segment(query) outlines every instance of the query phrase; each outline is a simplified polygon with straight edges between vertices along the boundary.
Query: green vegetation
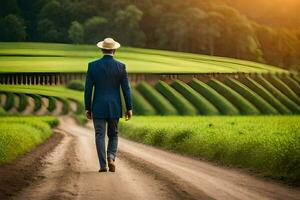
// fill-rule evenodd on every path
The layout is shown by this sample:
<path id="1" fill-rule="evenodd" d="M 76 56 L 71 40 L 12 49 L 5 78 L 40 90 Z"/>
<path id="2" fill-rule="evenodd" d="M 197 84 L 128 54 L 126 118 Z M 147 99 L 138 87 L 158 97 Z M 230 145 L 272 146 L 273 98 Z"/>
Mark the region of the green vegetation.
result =
<path id="1" fill-rule="evenodd" d="M 299 97 L 300 95 L 300 84 L 296 83 L 298 82 L 296 81 L 290 76 L 283 76 L 282 79 L 283 82 L 287 84 L 289 88 L 293 90 Z"/>
<path id="2" fill-rule="evenodd" d="M 50 97 L 49 101 L 49 105 L 48 109 L 50 112 L 53 111 L 54 107 L 54 100 L 50 98 L 54 97 L 59 99 L 63 103 L 62 114 L 64 114 L 68 113 L 69 109 L 69 104 L 68 100 L 70 100 L 75 101 L 77 105 L 77 109 L 76 113 L 79 114 L 81 113 L 78 113 L 84 111 L 83 100 L 83 92 L 73 90 L 60 86 L 43 86 L 33 85 L 29 86 L 25 85 L 0 85 L 0 91 L 6 92 L 23 93 L 34 95 L 40 95 Z M 39 96 L 33 96 L 38 103 L 39 109 L 41 105 L 41 100 Z"/>
<path id="3" fill-rule="evenodd" d="M 268 81 L 263 77 L 261 76 L 259 76 L 255 78 L 256 81 L 269 91 L 279 100 L 286 106 L 294 113 L 299 114 L 300 112 L 300 106 L 299 106 L 294 102 L 291 100 L 275 87 Z"/>
<path id="4" fill-rule="evenodd" d="M 174 89 L 166 83 L 162 81 L 158 81 L 155 86 L 155 88 L 169 100 L 174 106 L 181 115 L 196 115 L 197 113 L 197 109 L 188 101 L 179 93 Z"/>
<path id="5" fill-rule="evenodd" d="M 83 93 L 79 91 L 75 91 L 64 87 L 62 86 L 52 86 L 28 85 L 1 85 L 0 83 L 0 91 L 7 92 L 5 91 L 19 93 L 36 94 L 40 95 L 51 96 L 60 98 L 60 97 L 72 99 L 76 101 L 84 103 L 83 102 Z"/>
<path id="6" fill-rule="evenodd" d="M 42 100 L 40 95 L 34 94 L 26 94 L 30 96 L 34 99 L 34 110 L 33 111 L 35 112 L 39 110 L 40 108 L 41 110 L 42 104 Z"/>
<path id="7" fill-rule="evenodd" d="M 292 114 L 292 112 L 284 105 L 274 96 L 265 88 L 261 85 L 255 81 L 251 78 L 246 78 L 243 82 L 244 84 L 259 95 L 270 104 L 277 110 L 282 114 Z"/>
<path id="8" fill-rule="evenodd" d="M 72 80 L 68 82 L 67 87 L 67 88 L 80 91 L 84 91 L 85 85 L 84 87 L 84 82 L 81 80 Z"/>
<path id="9" fill-rule="evenodd" d="M 132 101 L 134 108 L 134 114 L 137 115 L 155 115 L 156 113 L 155 109 L 152 106 L 135 88 L 133 88 L 131 89 L 132 97 Z"/>
<path id="10" fill-rule="evenodd" d="M 20 96 L 19 97 L 19 102 L 18 109 L 17 107 L 18 112 L 21 112 L 25 110 L 28 103 L 28 100 L 26 95 L 22 93 L 20 93 L 16 95 Z"/>
<path id="11" fill-rule="evenodd" d="M 7 114 L 3 107 L 0 106 L 0 116 L 4 116 L 7 115 Z"/>
<path id="12" fill-rule="evenodd" d="M 189 82 L 189 84 L 192 88 L 198 92 L 211 102 L 216 107 L 217 107 L 221 114 L 228 115 L 238 115 L 239 113 L 238 109 L 225 98 L 212 88 L 206 84 L 196 79 L 193 79 L 193 80 Z"/>
<path id="13" fill-rule="evenodd" d="M 300 83 L 300 77 L 297 75 L 293 75 L 293 79 L 297 82 L 298 82 L 299 85 Z"/>
<path id="14" fill-rule="evenodd" d="M 13 106 L 14 108 L 14 94 L 11 92 L 7 92 L 5 93 L 6 95 L 6 103 L 5 101 L 4 109 L 7 111 L 11 109 Z"/>
<path id="15" fill-rule="evenodd" d="M 220 114 L 216 107 L 212 104 L 200 94 L 194 90 L 189 86 L 183 82 L 179 80 L 176 80 L 171 84 L 173 88 L 174 88 L 180 93 L 188 100 L 197 108 L 199 113 L 203 115 L 216 115 Z"/>
<path id="16" fill-rule="evenodd" d="M 56 99 L 54 97 L 50 96 L 46 96 L 44 97 L 48 98 L 48 107 L 47 108 L 50 113 L 53 112 L 56 107 Z"/>
<path id="17" fill-rule="evenodd" d="M 105 37 L 110 36 L 118 39 L 121 44 L 130 46 L 202 53 L 269 63 L 287 68 L 299 69 L 299 31 L 296 26 L 286 25 L 298 19 L 295 10 L 300 6 L 288 7 L 289 3 L 284 6 L 284 14 L 288 9 L 289 13 L 283 18 L 277 17 L 261 17 L 266 15 L 256 13 L 264 7 L 264 11 L 272 14 L 280 9 L 269 9 L 275 5 L 267 3 L 249 3 L 233 2 L 226 0 L 213 1 L 207 0 L 197 2 L 193 0 L 153 1 L 146 0 L 134 1 L 114 0 L 113 6 L 110 1 L 100 0 L 87 2 L 83 0 L 70 1 L 58 0 L 52 1 L 30 0 L 30 6 L 23 2 L 7 0 L 1 0 L 0 30 L 0 41 L 37 41 L 67 43 L 71 42 L 75 44 L 82 43 L 94 44 Z M 273 18 L 272 26 L 279 21 L 284 21 L 283 29 L 264 25 Z M 243 12 L 242 6 L 251 7 L 250 11 Z M 255 15 L 248 18 L 249 12 Z M 262 5 L 268 5 L 268 10 Z M 234 7 L 234 3 L 240 5 Z M 285 20 L 286 16 L 290 18 Z M 182 30 L 179 34 L 178 30 Z"/>
<path id="18" fill-rule="evenodd" d="M 44 141 L 52 135 L 51 127 L 58 125 L 58 120 L 53 117 L 1 117 L 0 126 L 0 164 L 6 163 L 10 162 L 15 159 L 19 156 L 31 150 L 36 146 Z"/>
<path id="19" fill-rule="evenodd" d="M 298 94 L 295 94 L 293 90 L 289 87 L 281 80 L 278 77 L 274 76 L 268 76 L 267 79 L 269 82 L 284 94 L 290 99 L 296 103 L 296 104 L 300 105 L 300 98 L 296 95 Z"/>
<path id="20" fill-rule="evenodd" d="M 237 92 L 254 105 L 259 109 L 262 114 L 278 114 L 278 111 L 266 101 L 261 97 L 254 92 L 249 88 L 240 82 L 231 78 L 228 78 L 225 82 L 229 87 Z"/>
<path id="21" fill-rule="evenodd" d="M 229 58 L 216 57 L 196 54 L 158 50 L 154 50 L 137 48 L 122 47 L 116 54 L 116 58 L 126 64 L 128 73 L 164 73 L 168 72 L 179 73 L 198 73 L 221 72 L 227 73 L 242 72 L 276 72 L 283 73 L 287 71 L 272 66 L 248 61 Z M 102 56 L 95 45 L 75 45 L 47 43 L 0 43 L 0 72 L 87 72 L 87 63 L 93 60 L 97 59 Z"/>
<path id="22" fill-rule="evenodd" d="M 147 83 L 145 82 L 141 82 L 136 88 L 151 105 L 154 106 L 158 114 L 165 115 L 176 115 L 177 113 L 176 109 L 171 105 L 169 101 L 168 101 L 157 91 Z"/>
<path id="23" fill-rule="evenodd" d="M 69 101 L 65 98 L 63 98 L 59 97 L 61 98 L 56 98 L 57 101 L 61 101 L 63 106 L 62 107 L 61 114 L 66 115 L 64 114 L 68 114 L 70 108 Z"/>
<path id="24" fill-rule="evenodd" d="M 225 165 L 240 167 L 257 171 L 264 175 L 278 179 L 294 183 L 299 182 L 300 178 L 300 148 L 300 131 L 299 116 L 271 116 L 267 117 L 263 116 L 239 117 L 223 117 L 136 117 L 127 122 L 120 121 L 120 133 L 125 137 L 140 142 L 161 147 L 166 149 L 209 160 Z"/>
<path id="25" fill-rule="evenodd" d="M 84 103 L 78 102 L 80 101 L 75 101 L 77 108 L 75 114 L 79 115 L 80 114 L 84 113 L 85 112 L 85 108 L 83 104 Z"/>
<path id="26" fill-rule="evenodd" d="M 85 115 L 81 114 L 77 115 L 74 115 L 74 117 L 76 121 L 78 124 L 83 126 L 84 125 L 88 122 L 88 120 Z"/>
<path id="27" fill-rule="evenodd" d="M 215 89 L 218 92 L 225 97 L 229 101 L 238 108 L 241 114 L 248 115 L 256 115 L 260 113 L 255 106 L 254 107 L 251 103 L 229 87 L 225 85 L 221 82 L 217 80 L 213 79 L 211 79 L 208 83 L 208 85 Z"/>

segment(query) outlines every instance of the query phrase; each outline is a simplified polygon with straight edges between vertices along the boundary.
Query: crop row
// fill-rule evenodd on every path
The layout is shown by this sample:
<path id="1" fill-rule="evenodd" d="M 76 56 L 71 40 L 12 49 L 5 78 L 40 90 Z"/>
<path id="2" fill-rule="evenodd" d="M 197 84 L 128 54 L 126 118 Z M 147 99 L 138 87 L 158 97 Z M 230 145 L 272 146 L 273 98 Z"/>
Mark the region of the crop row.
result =
<path id="1" fill-rule="evenodd" d="M 31 150 L 36 146 L 44 141 L 52 135 L 51 127 L 58 125 L 58 120 L 54 117 L 19 117 L 9 117 L 1 117 L 0 126 L 1 137 L 0 138 L 0 164 L 7 163 L 12 161 L 19 156 Z"/>
<path id="2" fill-rule="evenodd" d="M 2 100 L 1 103 L 2 107 L 8 112 L 13 113 L 11 112 L 18 113 L 27 114 L 48 115 L 46 114 L 63 115 L 67 114 L 70 112 L 74 112 L 77 114 L 83 113 L 83 105 L 79 102 L 63 97 L 56 97 L 44 95 L 34 94 L 18 93 L 6 91 L 1 93 L 0 94 Z M 76 110 L 71 110 L 71 103 L 76 104 Z"/>
<path id="3" fill-rule="evenodd" d="M 299 183 L 300 179 L 300 173 L 299 169 L 300 165 L 300 131 L 299 116 L 246 116 L 242 117 L 230 116 L 186 116 L 182 117 L 178 116 L 159 117 L 161 116 L 145 117 L 138 116 L 128 122 L 120 121 L 120 133 L 126 138 L 147 144 L 188 155 L 211 161 L 216 162 L 222 165 L 233 166 L 244 168 L 256 171 L 263 175 L 293 183 Z"/>
<path id="4" fill-rule="evenodd" d="M 187 83 L 177 80 L 174 81 L 170 84 L 160 81 L 153 85 L 143 82 L 139 83 L 132 91 L 134 110 L 137 115 L 191 115 L 276 115 L 281 114 L 285 115 L 294 114 L 300 114 L 300 84 L 297 80 L 297 77 L 285 76 L 280 78 L 275 75 L 266 77 L 259 75 L 254 78 L 249 77 L 237 80 L 232 78 L 226 78 L 222 81 L 214 79 L 204 82 L 197 79 L 194 79 Z"/>

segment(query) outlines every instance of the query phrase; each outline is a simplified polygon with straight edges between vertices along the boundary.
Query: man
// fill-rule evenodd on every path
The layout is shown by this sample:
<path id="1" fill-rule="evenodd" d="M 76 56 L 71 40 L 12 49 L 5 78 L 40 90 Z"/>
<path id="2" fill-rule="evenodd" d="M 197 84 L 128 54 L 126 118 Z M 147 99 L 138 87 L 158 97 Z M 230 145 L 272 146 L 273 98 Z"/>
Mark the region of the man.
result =
<path id="1" fill-rule="evenodd" d="M 130 86 L 125 66 L 123 63 L 116 61 L 113 57 L 116 51 L 120 46 L 120 44 L 111 38 L 106 38 L 105 40 L 97 43 L 97 45 L 102 51 L 104 55 L 102 58 L 89 63 L 86 78 L 84 96 L 86 113 L 86 117 L 93 120 L 95 131 L 95 140 L 100 166 L 99 172 L 107 172 L 106 161 L 106 155 L 107 157 L 109 171 L 114 172 L 116 167 L 114 162 L 117 154 L 118 142 L 118 124 L 119 120 L 122 116 L 122 108 L 120 90 L 121 87 L 127 110 L 125 114 L 126 121 L 132 117 L 132 108 Z M 109 139 L 108 142 L 107 153 L 105 147 L 105 141 L 106 123 L 107 125 L 107 134 Z M 94 94 L 92 100 L 92 93 L 94 87 Z"/>

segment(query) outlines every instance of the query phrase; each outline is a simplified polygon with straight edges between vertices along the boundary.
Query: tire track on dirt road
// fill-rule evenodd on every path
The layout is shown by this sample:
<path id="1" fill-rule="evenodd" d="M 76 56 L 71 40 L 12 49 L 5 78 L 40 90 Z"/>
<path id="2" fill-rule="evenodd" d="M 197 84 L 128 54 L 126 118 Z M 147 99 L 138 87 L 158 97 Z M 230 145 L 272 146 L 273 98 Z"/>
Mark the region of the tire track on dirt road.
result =
<path id="1" fill-rule="evenodd" d="M 147 200 L 160 199 L 164 200 L 173 199 L 200 199 L 210 199 L 200 191 L 196 190 L 193 194 L 196 194 L 197 198 L 184 190 L 172 180 L 165 179 L 157 173 L 153 174 L 153 170 L 149 167 L 144 167 L 143 165 L 139 165 L 132 159 L 127 158 L 127 155 L 120 153 L 116 161 L 117 169 L 115 173 L 110 172 L 102 173 L 98 172 L 99 167 L 94 138 L 94 132 L 90 129 L 83 127 L 77 125 L 74 120 L 66 116 L 60 117 L 60 124 L 58 128 L 64 135 L 64 139 L 57 147 L 45 160 L 46 165 L 40 175 L 44 177 L 42 181 L 33 184 L 21 192 L 20 194 L 13 198 L 17 200 L 22 199 L 85 199 L 83 200 L 96 199 L 112 200 L 119 199 L 126 200 L 143 199 Z"/>
<path id="2" fill-rule="evenodd" d="M 173 153 L 149 146 L 141 144 L 119 137 L 119 149 L 118 156 L 116 160 L 116 172 L 98 173 L 99 166 L 96 152 L 94 132 L 91 122 L 89 122 L 88 127 L 82 127 L 77 125 L 74 120 L 67 116 L 59 117 L 61 123 L 58 128 L 65 136 L 63 140 L 45 161 L 47 164 L 42 174 L 45 178 L 40 183 L 34 184 L 30 187 L 24 190 L 16 199 L 102 199 L 106 200 L 115 199 L 129 200 L 136 199 L 176 199 L 240 199 L 244 200 L 253 199 L 300 199 L 300 192 L 299 188 L 293 188 L 277 183 L 252 176 L 247 173 L 234 169 L 230 169 L 218 166 L 212 164 Z"/>

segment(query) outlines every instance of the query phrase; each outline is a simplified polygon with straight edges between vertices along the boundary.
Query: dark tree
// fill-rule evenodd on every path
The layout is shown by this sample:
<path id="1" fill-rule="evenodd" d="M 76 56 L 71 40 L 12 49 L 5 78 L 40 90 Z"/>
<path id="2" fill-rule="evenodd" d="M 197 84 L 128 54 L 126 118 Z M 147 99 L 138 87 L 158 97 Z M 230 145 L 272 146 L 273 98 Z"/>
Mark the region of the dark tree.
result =
<path id="1" fill-rule="evenodd" d="M 26 37 L 26 34 L 24 22 L 23 20 L 15 15 L 10 14 L 0 20 L 0 40 L 3 41 L 24 41 Z"/>

